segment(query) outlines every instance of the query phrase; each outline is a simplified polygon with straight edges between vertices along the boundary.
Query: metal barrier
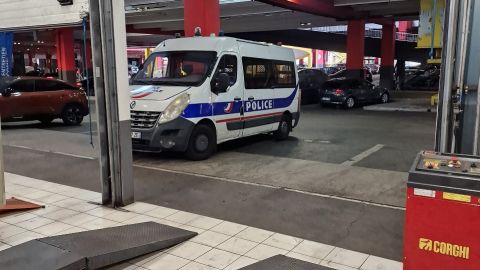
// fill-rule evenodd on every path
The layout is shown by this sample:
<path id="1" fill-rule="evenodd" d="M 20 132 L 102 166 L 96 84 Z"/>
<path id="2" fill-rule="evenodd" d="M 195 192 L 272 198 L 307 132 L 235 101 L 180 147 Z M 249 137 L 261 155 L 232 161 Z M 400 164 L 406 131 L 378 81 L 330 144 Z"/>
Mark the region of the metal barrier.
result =
<path id="1" fill-rule="evenodd" d="M 329 33 L 340 34 L 347 35 L 348 31 L 348 27 L 346 26 L 327 26 L 325 27 L 316 27 L 308 29 L 304 29 L 307 30 Z M 418 35 L 405 32 L 397 32 L 396 35 L 396 40 L 401 41 L 410 42 L 414 42 L 416 43 L 418 39 Z M 381 39 L 383 34 L 381 29 L 376 29 L 366 28 L 365 31 L 365 37 Z"/>

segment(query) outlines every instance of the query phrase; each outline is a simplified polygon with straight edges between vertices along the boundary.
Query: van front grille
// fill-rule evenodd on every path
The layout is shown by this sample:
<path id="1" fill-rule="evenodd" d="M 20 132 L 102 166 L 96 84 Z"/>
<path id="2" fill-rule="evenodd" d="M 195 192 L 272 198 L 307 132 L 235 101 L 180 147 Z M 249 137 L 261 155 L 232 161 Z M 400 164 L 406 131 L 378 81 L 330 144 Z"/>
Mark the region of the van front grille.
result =
<path id="1" fill-rule="evenodd" d="M 131 126 L 132 128 L 141 129 L 146 129 L 153 128 L 158 120 L 161 114 L 160 112 L 155 112 L 135 111 L 131 111 Z"/>

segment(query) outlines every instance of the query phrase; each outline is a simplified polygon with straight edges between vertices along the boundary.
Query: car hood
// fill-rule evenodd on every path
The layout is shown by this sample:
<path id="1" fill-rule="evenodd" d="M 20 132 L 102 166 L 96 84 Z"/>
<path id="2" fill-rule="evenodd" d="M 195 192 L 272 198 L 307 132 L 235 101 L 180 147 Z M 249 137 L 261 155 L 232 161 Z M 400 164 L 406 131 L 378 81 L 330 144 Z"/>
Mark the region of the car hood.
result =
<path id="1" fill-rule="evenodd" d="M 134 100 L 155 100 L 160 101 L 169 99 L 181 93 L 186 91 L 192 87 L 178 86 L 167 86 L 145 85 L 133 85 L 128 89 L 130 89 L 131 99 Z"/>

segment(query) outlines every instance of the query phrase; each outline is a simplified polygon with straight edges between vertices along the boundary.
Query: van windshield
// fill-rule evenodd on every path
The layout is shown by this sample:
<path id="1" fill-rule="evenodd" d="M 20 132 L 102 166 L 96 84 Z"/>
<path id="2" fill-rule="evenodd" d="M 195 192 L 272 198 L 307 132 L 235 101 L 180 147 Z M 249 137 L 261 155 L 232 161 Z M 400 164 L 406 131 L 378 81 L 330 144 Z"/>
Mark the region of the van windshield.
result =
<path id="1" fill-rule="evenodd" d="M 167 85 L 184 86 L 199 86 L 206 78 L 210 73 L 213 67 L 216 56 L 216 52 L 204 51 L 169 51 L 167 52 L 157 52 L 152 54 L 146 61 L 142 69 L 136 75 L 133 82 L 135 84 Z"/>

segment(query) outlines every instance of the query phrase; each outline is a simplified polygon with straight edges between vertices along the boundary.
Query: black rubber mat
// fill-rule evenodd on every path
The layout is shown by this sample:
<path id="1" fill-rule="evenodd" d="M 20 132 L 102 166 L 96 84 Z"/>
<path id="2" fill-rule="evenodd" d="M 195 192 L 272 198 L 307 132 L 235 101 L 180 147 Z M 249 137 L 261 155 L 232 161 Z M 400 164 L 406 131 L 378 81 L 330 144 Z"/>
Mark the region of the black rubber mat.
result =
<path id="1" fill-rule="evenodd" d="M 10 248 L 0 253 L 0 269 L 11 270 L 60 270 L 98 269 L 156 251 L 168 248 L 183 242 L 197 235 L 196 233 L 152 222 L 143 223 L 90 231 L 44 238 L 31 241 L 21 245 Z"/>
<path id="2" fill-rule="evenodd" d="M 318 265 L 288 257 L 282 255 L 278 255 L 243 268 L 241 270 L 296 270 L 333 270 L 333 269 Z"/>

